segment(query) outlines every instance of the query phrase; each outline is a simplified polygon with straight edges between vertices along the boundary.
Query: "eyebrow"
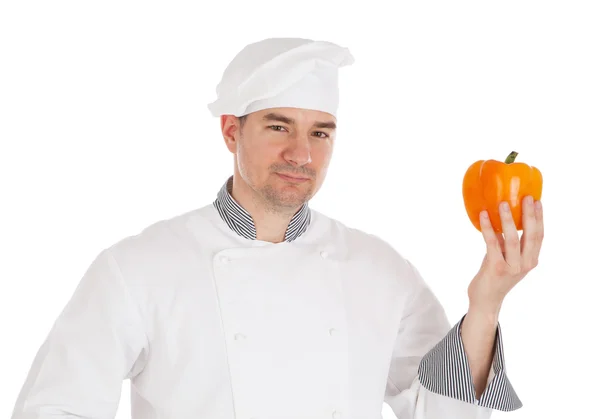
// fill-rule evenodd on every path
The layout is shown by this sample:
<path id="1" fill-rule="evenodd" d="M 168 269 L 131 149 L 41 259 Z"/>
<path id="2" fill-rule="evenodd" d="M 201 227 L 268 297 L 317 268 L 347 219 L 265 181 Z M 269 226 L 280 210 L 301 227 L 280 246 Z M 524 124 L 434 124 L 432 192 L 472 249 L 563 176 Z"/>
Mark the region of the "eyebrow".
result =
<path id="1" fill-rule="evenodd" d="M 295 125 L 295 120 L 280 114 L 274 113 L 269 113 L 263 116 L 263 121 L 276 121 L 284 123 L 291 125 Z M 336 126 L 335 122 L 331 121 L 321 122 L 323 121 L 318 121 L 313 124 L 314 127 L 321 128 L 326 128 L 335 130 Z"/>

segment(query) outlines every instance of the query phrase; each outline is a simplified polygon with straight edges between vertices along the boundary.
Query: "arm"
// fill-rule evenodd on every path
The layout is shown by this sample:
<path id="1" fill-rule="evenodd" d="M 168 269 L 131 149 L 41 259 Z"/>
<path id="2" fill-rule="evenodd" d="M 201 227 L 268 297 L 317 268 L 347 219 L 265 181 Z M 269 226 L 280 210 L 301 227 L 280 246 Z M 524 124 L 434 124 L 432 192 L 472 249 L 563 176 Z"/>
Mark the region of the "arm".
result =
<path id="1" fill-rule="evenodd" d="M 86 272 L 68 303 L 55 322 L 48 336 L 36 355 L 26 380 L 21 390 L 12 415 L 12 419 L 77 418 L 111 419 L 115 417 L 120 399 L 123 380 L 136 374 L 141 368 L 143 360 L 142 354 L 147 350 L 147 342 L 140 315 L 131 299 L 116 264 L 109 251 L 105 250 L 98 255 Z"/>
<path id="2" fill-rule="evenodd" d="M 501 348 L 501 343 L 496 349 L 497 337 L 500 334 L 498 321 L 499 311 L 487 313 L 470 306 L 468 311 L 460 327 L 460 332 L 472 375 L 475 389 L 475 397 L 479 401 L 487 385 L 495 353 L 499 353 Z M 502 368 L 499 364 L 497 369 Z M 501 362 L 499 357 L 497 363 Z"/>
<path id="3" fill-rule="evenodd" d="M 418 289 L 406 305 L 399 329 L 389 373 L 385 396 L 385 401 L 392 409 L 399 419 L 436 419 L 442 417 L 446 419 L 486 419 L 491 417 L 493 409 L 512 410 L 520 406 L 503 370 L 498 370 L 494 376 L 490 368 L 484 372 L 488 386 L 481 403 L 475 398 L 475 390 L 469 364 L 460 334 L 464 318 L 451 328 L 441 304 L 413 266 L 409 264 L 418 285 Z M 496 366 L 502 366 L 501 358 L 496 355 Z M 501 348 L 501 339 L 496 341 L 496 349 Z M 467 325 L 467 332 L 474 329 Z"/>

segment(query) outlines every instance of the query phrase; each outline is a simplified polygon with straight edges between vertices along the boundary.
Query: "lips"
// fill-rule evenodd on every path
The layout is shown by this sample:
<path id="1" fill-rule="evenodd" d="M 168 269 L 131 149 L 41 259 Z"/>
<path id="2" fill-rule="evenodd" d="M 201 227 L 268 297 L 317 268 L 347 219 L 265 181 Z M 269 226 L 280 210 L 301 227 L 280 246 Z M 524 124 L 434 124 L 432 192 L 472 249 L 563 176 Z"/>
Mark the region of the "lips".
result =
<path id="1" fill-rule="evenodd" d="M 309 178 L 283 174 L 284 173 L 278 173 L 276 174 L 282 178 L 282 179 L 295 182 L 302 182 L 310 180 Z"/>

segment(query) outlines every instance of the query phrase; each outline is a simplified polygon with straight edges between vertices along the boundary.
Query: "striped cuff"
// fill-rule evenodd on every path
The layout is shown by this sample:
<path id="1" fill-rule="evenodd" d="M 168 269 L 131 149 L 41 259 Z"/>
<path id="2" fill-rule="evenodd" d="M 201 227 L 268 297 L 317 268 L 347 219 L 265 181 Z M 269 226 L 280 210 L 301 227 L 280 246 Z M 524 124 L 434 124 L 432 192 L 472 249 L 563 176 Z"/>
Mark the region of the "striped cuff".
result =
<path id="1" fill-rule="evenodd" d="M 475 388 L 467 357 L 460 334 L 460 327 L 466 315 L 466 313 L 461 319 L 438 344 L 431 349 L 423 358 L 419 366 L 418 373 L 420 383 L 431 392 L 485 407 L 503 411 L 513 411 L 523 406 L 506 375 L 501 331 L 499 324 L 497 328 L 495 352 L 492 365 L 495 376 L 489 380 L 485 390 L 478 401 L 476 397 Z"/>

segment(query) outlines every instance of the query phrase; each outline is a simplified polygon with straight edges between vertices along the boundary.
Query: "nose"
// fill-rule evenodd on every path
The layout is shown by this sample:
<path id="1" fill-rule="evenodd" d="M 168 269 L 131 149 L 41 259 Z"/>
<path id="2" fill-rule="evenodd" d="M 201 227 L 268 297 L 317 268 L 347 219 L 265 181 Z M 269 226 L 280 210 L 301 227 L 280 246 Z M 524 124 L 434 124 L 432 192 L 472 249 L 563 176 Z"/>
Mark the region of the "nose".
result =
<path id="1" fill-rule="evenodd" d="M 310 163 L 312 161 L 311 156 L 311 150 L 309 138 L 305 135 L 296 134 L 290 138 L 289 146 L 285 149 L 284 156 L 285 160 L 294 165 L 299 166 L 303 166 Z"/>

